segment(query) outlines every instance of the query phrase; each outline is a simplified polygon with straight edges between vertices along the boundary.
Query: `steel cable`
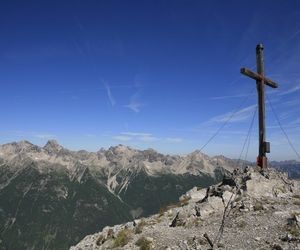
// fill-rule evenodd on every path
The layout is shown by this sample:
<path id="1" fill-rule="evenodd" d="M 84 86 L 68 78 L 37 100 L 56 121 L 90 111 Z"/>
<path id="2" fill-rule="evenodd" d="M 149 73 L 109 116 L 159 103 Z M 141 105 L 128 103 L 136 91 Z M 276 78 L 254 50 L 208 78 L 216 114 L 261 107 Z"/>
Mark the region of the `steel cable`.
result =
<path id="1" fill-rule="evenodd" d="M 269 95 L 265 95 L 267 96 L 268 105 L 269 104 L 274 115 L 276 119 L 278 124 L 286 138 L 286 139 L 288 142 L 290 146 L 294 152 L 297 156 L 300 161 L 300 156 L 296 149 L 292 143 L 283 127 L 277 114 L 275 111 L 275 110 L 268 96 Z"/>

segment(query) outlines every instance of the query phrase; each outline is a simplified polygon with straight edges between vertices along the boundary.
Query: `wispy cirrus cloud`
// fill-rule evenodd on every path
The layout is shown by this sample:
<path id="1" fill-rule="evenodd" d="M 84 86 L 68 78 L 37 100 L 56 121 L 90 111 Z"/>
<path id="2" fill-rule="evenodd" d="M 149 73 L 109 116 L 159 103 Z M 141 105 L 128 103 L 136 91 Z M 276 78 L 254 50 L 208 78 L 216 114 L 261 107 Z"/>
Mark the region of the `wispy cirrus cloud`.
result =
<path id="1" fill-rule="evenodd" d="M 109 101 L 112 107 L 115 106 L 116 102 L 112 94 L 109 84 L 105 81 L 103 81 L 103 83 L 105 87 Z"/>
<path id="2" fill-rule="evenodd" d="M 159 138 L 152 135 L 152 133 L 133 132 L 124 132 L 120 133 L 121 138 L 124 137 L 130 137 L 132 139 L 141 140 L 139 141 L 148 142 L 153 142 L 161 139 L 159 139 Z"/>
<path id="3" fill-rule="evenodd" d="M 33 139 L 49 140 L 50 139 L 57 139 L 58 137 L 57 135 L 49 133 L 49 132 L 27 131 L 18 130 L 15 130 L 11 131 L 7 131 L 3 133 L 6 135 L 18 137 L 23 137 L 24 139 L 28 138 Z"/>
<path id="4" fill-rule="evenodd" d="M 224 113 L 216 116 L 214 116 L 203 122 L 194 127 L 187 130 L 185 131 L 195 132 L 206 131 L 206 134 L 213 133 L 217 132 L 216 131 L 215 127 L 220 125 L 221 123 L 226 124 L 243 122 L 249 118 L 253 115 L 255 110 L 257 107 L 256 103 L 255 105 L 251 105 L 241 109 Z"/>
<path id="5" fill-rule="evenodd" d="M 57 136 L 52 134 L 34 134 L 34 137 L 41 139 L 53 139 L 57 138 Z"/>
<path id="6" fill-rule="evenodd" d="M 300 118 L 299 118 L 295 119 L 295 120 L 291 122 L 291 125 L 300 125 Z"/>
<path id="7" fill-rule="evenodd" d="M 141 109 L 141 107 L 144 105 L 141 103 L 136 101 L 132 101 L 127 105 L 124 106 L 126 107 L 137 113 L 139 113 Z"/>
<path id="8" fill-rule="evenodd" d="M 118 136 L 113 136 L 114 141 L 115 140 L 122 141 L 129 141 L 133 139 L 133 137 L 122 135 L 116 135 Z"/>
<path id="9" fill-rule="evenodd" d="M 154 136 L 152 133 L 133 132 L 123 132 L 118 135 L 114 136 L 113 135 L 113 139 L 121 141 L 128 141 L 132 140 L 146 142 L 150 143 L 151 142 L 155 142 L 157 141 L 171 143 L 180 143 L 184 141 L 182 138 L 176 137 L 166 137 L 168 138 Z"/>
<path id="10" fill-rule="evenodd" d="M 160 140 L 159 138 L 152 136 L 142 136 L 138 138 L 140 140 L 144 142 L 152 142 Z"/>
<path id="11" fill-rule="evenodd" d="M 285 91 L 279 93 L 278 95 L 282 95 L 280 96 L 291 94 L 295 92 L 300 91 L 300 84 L 296 84 L 298 85 L 294 86 L 291 88 Z"/>
<path id="12" fill-rule="evenodd" d="M 151 136 L 152 134 L 151 133 L 147 133 L 133 132 L 124 132 L 120 133 L 123 135 L 134 136 Z"/>
<path id="13" fill-rule="evenodd" d="M 298 99 L 292 99 L 294 100 L 289 100 L 285 102 L 282 103 L 282 105 L 290 107 L 297 106 L 299 106 L 300 104 L 300 100 Z"/>
<path id="14" fill-rule="evenodd" d="M 247 93 L 246 95 L 246 93 L 244 94 L 230 95 L 218 96 L 210 98 L 212 100 L 221 100 L 226 99 L 239 98 L 246 97 L 250 95 L 255 95 L 254 93 L 252 94 Z"/>
<path id="15" fill-rule="evenodd" d="M 137 113 L 138 113 L 142 110 L 141 109 L 144 105 L 143 103 L 139 101 L 140 97 L 140 96 L 139 92 L 135 93 L 130 99 L 130 100 L 129 104 L 125 105 L 124 107 L 128 108 L 133 111 Z"/>
<path id="16" fill-rule="evenodd" d="M 171 137 L 168 137 L 167 139 L 166 137 L 166 141 L 172 143 L 179 143 L 183 142 L 183 139 L 182 138 L 174 137 L 175 138 Z"/>
<path id="17" fill-rule="evenodd" d="M 214 123 L 224 122 L 228 121 L 230 119 L 229 123 L 230 122 L 240 122 L 245 120 L 250 117 L 253 113 L 257 106 L 258 105 L 254 104 L 234 112 L 228 112 L 224 114 L 213 117 L 208 121 Z"/>

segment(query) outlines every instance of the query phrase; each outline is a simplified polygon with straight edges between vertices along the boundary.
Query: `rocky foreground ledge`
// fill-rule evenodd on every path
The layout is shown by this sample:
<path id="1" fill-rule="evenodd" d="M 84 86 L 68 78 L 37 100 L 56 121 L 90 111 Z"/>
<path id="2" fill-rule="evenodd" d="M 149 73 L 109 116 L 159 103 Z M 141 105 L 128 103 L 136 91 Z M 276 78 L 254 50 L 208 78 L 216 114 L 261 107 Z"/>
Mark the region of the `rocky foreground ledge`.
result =
<path id="1" fill-rule="evenodd" d="M 75 246 L 71 247 L 70 250 L 114 249 L 215 249 L 300 249 L 300 186 L 298 181 L 288 179 L 286 175 L 272 169 L 262 172 L 257 168 L 247 168 L 243 170 L 235 170 L 231 176 L 224 177 L 223 182 L 205 189 L 194 188 L 181 197 L 179 203 L 161 209 L 160 213 L 147 218 L 143 218 L 129 223 L 104 228 L 101 232 L 87 236 Z"/>

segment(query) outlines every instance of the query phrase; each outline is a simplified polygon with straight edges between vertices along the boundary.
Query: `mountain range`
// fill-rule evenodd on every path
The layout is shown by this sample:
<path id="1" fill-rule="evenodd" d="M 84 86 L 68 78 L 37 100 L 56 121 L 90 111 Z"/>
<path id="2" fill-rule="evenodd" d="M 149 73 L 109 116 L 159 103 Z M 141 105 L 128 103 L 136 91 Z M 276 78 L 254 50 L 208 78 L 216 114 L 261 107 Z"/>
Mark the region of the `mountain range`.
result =
<path id="1" fill-rule="evenodd" d="M 284 172 L 287 172 L 289 177 L 289 178 L 294 179 L 300 179 L 300 162 L 295 160 L 288 160 L 286 161 L 278 161 L 280 162 L 275 161 L 271 161 L 270 163 L 272 167 Z"/>
<path id="2" fill-rule="evenodd" d="M 223 156 L 210 157 L 198 151 L 185 156 L 173 156 L 161 154 L 152 149 L 144 150 L 137 150 L 123 145 L 102 149 L 97 152 L 73 151 L 64 148 L 52 139 L 43 148 L 26 141 L 9 143 L 0 146 L 0 249 L 66 249 L 71 245 L 76 243 L 86 235 L 100 230 L 105 226 L 132 220 L 139 217 L 154 214 L 161 208 L 177 201 L 179 196 L 195 186 L 205 187 L 220 181 L 225 173 L 231 171 L 236 164 L 236 160 L 231 160 Z"/>
<path id="3" fill-rule="evenodd" d="M 86 235 L 94 233 L 106 226 L 118 224 L 154 214 L 168 205 L 177 202 L 179 197 L 193 187 L 204 188 L 221 181 L 224 175 L 229 173 L 235 168 L 251 163 L 229 159 L 223 156 L 210 157 L 199 151 L 195 151 L 185 156 L 172 155 L 163 155 L 152 149 L 138 150 L 122 145 L 112 147 L 94 152 L 68 150 L 53 140 L 49 140 L 43 148 L 26 141 L 9 143 L 0 146 L 0 249 L 67 249 L 78 242 Z"/>

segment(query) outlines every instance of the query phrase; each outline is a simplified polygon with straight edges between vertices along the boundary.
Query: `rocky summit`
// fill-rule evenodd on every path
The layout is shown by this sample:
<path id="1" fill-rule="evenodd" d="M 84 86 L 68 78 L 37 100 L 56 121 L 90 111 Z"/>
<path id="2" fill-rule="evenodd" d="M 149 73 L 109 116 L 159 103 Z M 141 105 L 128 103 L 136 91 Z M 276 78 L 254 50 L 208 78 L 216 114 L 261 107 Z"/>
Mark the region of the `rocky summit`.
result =
<path id="1" fill-rule="evenodd" d="M 273 169 L 261 170 L 255 167 L 248 167 L 242 170 L 234 170 L 230 175 L 226 175 L 220 183 L 206 188 L 193 188 L 180 197 L 178 203 L 165 207 L 158 213 L 149 217 L 137 219 L 129 223 L 117 225 L 112 227 L 108 226 L 98 233 L 86 236 L 80 243 L 70 248 L 70 250 L 123 249 L 186 249 L 236 249 L 278 249 L 300 249 L 300 185 L 299 181 L 288 179 L 286 174 L 281 173 Z"/>
<path id="2" fill-rule="evenodd" d="M 105 227 L 118 224 L 154 214 L 168 205 L 177 201 L 180 196 L 195 186 L 203 188 L 221 181 L 224 174 L 233 170 L 237 165 L 237 161 L 229 159 L 223 156 L 209 157 L 198 150 L 185 156 L 173 156 L 161 154 L 152 149 L 144 150 L 138 150 L 122 145 L 100 150 L 96 152 L 80 151 L 72 151 L 65 148 L 55 141 L 51 140 L 43 148 L 26 141 L 9 143 L 0 146 L 0 249 L 14 250 L 19 249 L 67 249 L 81 240 L 84 236 L 97 232 Z"/>

